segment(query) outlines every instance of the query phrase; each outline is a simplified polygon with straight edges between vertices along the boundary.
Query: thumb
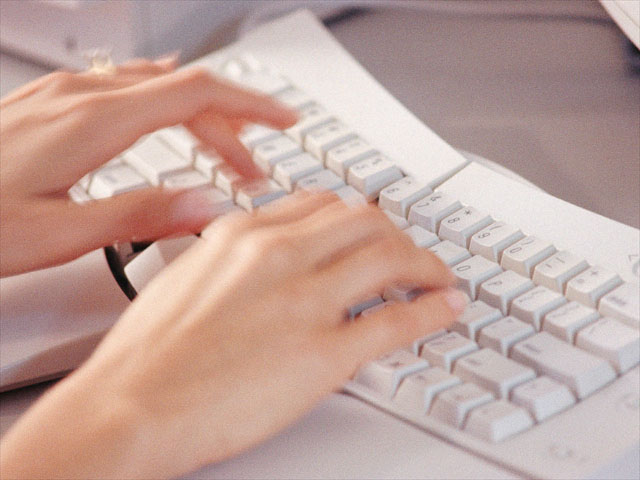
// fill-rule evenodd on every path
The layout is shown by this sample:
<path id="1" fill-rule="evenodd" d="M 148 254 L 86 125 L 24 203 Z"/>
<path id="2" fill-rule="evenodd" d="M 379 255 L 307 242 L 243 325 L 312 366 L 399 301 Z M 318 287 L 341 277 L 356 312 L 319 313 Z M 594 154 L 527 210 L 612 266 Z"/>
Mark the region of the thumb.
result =
<path id="1" fill-rule="evenodd" d="M 69 222 L 77 225 L 85 230 L 85 239 L 88 247 L 100 247 L 120 241 L 129 241 L 152 240 L 175 233 L 198 232 L 215 217 L 223 213 L 224 204 L 229 205 L 230 199 L 220 192 L 212 189 L 179 190 L 152 188 L 128 193 L 78 206 L 77 213 L 69 212 Z"/>

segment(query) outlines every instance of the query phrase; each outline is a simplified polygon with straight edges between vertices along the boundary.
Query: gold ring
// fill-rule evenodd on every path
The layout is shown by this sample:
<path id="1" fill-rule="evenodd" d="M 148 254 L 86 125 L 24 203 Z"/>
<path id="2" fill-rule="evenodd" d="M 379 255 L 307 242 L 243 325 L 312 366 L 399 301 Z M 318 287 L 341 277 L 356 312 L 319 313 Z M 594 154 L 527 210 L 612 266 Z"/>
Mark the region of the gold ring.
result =
<path id="1" fill-rule="evenodd" d="M 110 50 L 102 49 L 96 49 L 84 55 L 89 64 L 87 71 L 97 75 L 112 75 L 116 73 L 116 67 L 112 60 Z"/>

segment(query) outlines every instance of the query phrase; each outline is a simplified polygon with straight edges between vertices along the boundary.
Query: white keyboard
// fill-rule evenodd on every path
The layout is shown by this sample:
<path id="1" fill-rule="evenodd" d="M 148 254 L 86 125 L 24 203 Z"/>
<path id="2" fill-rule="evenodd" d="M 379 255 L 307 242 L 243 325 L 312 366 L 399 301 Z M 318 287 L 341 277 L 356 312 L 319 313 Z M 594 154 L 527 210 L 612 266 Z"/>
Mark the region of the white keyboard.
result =
<path id="1" fill-rule="evenodd" d="M 309 77 L 314 62 L 288 63 L 276 56 L 277 71 L 255 56 L 231 50 L 200 61 L 212 71 L 277 98 L 300 112 L 300 123 L 282 132 L 259 126 L 250 127 L 240 136 L 258 166 L 272 178 L 261 186 L 239 187 L 239 178 L 214 152 L 201 150 L 186 130 L 176 126 L 151 134 L 105 166 L 82 179 L 68 192 L 76 202 L 86 202 L 156 185 L 210 189 L 221 214 L 242 210 L 250 212 L 297 189 L 329 189 L 351 204 L 374 202 L 421 247 L 430 249 L 451 267 L 472 303 L 449 331 L 441 330 L 363 367 L 344 390 L 416 426 L 525 476 L 566 478 L 586 476 L 611 460 L 639 446 L 640 340 L 639 290 L 637 275 L 638 231 L 567 204 L 465 160 L 413 118 L 404 123 L 394 103 L 390 111 L 379 111 L 377 123 L 389 125 L 385 133 L 365 111 L 361 128 L 356 107 L 376 98 L 354 84 L 370 86 L 366 73 L 342 58 L 337 61 L 336 77 L 352 75 L 353 90 L 346 84 L 326 89 L 335 94 L 328 97 L 318 85 L 332 82 Z M 199 239 L 196 235 L 157 241 L 141 251 L 138 245 L 117 246 L 124 273 L 133 288 L 139 291 L 169 262 Z M 391 286 L 349 312 L 352 322 L 393 302 L 409 301 L 420 293 L 410 286 Z"/>

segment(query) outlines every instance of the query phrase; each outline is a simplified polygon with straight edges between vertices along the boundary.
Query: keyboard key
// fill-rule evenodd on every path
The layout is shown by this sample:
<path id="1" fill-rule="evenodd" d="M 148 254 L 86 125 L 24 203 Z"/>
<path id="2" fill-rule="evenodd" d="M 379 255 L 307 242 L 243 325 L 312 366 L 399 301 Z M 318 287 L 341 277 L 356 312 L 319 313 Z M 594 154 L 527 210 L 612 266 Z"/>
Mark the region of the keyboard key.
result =
<path id="1" fill-rule="evenodd" d="M 468 250 L 455 244 L 448 240 L 436 244 L 428 248 L 450 267 L 470 258 L 472 257 Z"/>
<path id="2" fill-rule="evenodd" d="M 573 301 L 565 305 L 548 313 L 544 318 L 542 329 L 567 342 L 573 344 L 576 332 L 582 328 L 598 319 L 599 315 L 596 311 L 577 302 Z"/>
<path id="3" fill-rule="evenodd" d="M 349 308 L 347 313 L 347 317 L 352 320 L 356 317 L 362 312 L 366 310 L 376 306 L 384 303 L 384 300 L 378 295 L 369 298 Z"/>
<path id="4" fill-rule="evenodd" d="M 478 338 L 478 343 L 481 347 L 490 348 L 499 353 L 506 356 L 513 345 L 534 334 L 535 332 L 532 326 L 521 321 L 513 317 L 509 316 L 492 323 L 481 329 Z"/>
<path id="5" fill-rule="evenodd" d="M 123 155 L 124 161 L 136 170 L 150 182 L 153 186 L 159 186 L 170 175 L 182 172 L 191 167 L 191 158 L 187 159 L 179 155 L 171 149 L 157 137 L 151 135 L 135 145 L 125 153 Z"/>
<path id="6" fill-rule="evenodd" d="M 238 189 L 241 183 L 245 181 L 244 177 L 228 164 L 222 164 L 216 170 L 214 185 L 228 195 L 234 196 Z"/>
<path id="7" fill-rule="evenodd" d="M 492 261 L 499 262 L 502 254 L 502 251 L 524 237 L 524 234 L 517 228 L 502 222 L 495 222 L 476 233 L 471 238 L 469 249 L 472 254 L 479 254 Z"/>
<path id="8" fill-rule="evenodd" d="M 510 357 L 515 360 L 531 367 L 541 375 L 546 375 L 562 383 L 566 384 L 579 399 L 585 398 L 614 379 L 616 375 L 613 369 L 606 360 L 601 359 L 560 340 L 546 332 L 541 332 L 517 344 L 511 350 Z"/>
<path id="9" fill-rule="evenodd" d="M 517 242 L 503 251 L 500 263 L 505 270 L 512 270 L 524 276 L 531 278 L 534 267 L 539 263 L 554 254 L 557 251 L 553 245 L 534 236 L 529 236 Z"/>
<path id="10" fill-rule="evenodd" d="M 128 165 L 124 164 L 104 167 L 94 172 L 88 193 L 92 198 L 97 199 L 105 198 L 142 188 L 149 186 L 145 178 Z"/>
<path id="11" fill-rule="evenodd" d="M 437 233 L 441 220 L 462 208 L 462 204 L 458 200 L 443 192 L 438 191 L 420 200 L 410 207 L 409 216 L 409 222 L 420 226 L 432 232 Z"/>
<path id="12" fill-rule="evenodd" d="M 358 371 L 355 377 L 355 382 L 365 386 L 370 389 L 387 398 L 391 398 L 395 393 L 402 380 L 410 374 L 426 369 L 429 365 L 427 361 L 404 350 L 398 350 L 387 355 L 366 365 Z"/>
<path id="13" fill-rule="evenodd" d="M 513 390 L 511 398 L 512 402 L 526 408 L 533 416 L 536 422 L 541 422 L 549 417 L 566 409 L 575 404 L 575 398 L 567 386 L 557 382 L 546 376 L 542 376 L 518 386 Z"/>
<path id="14" fill-rule="evenodd" d="M 163 239 L 154 242 L 131 261 L 124 268 L 127 279 L 138 293 L 167 265 L 199 240 L 194 234 L 180 237 Z"/>
<path id="15" fill-rule="evenodd" d="M 192 162 L 195 160 L 195 147 L 198 142 L 194 136 L 190 134 L 188 130 L 183 127 L 180 127 L 171 127 L 159 130 L 154 133 L 157 138 L 180 156 Z"/>
<path id="16" fill-rule="evenodd" d="M 222 157 L 212 150 L 198 147 L 195 150 L 194 168 L 208 179 L 211 180 L 215 179 L 216 171 L 222 166 L 227 164 Z"/>
<path id="17" fill-rule="evenodd" d="M 451 332 L 423 344 L 420 356 L 428 360 L 431 365 L 438 366 L 450 372 L 454 361 L 460 357 L 478 349 L 477 343 L 463 336 L 456 332 Z"/>
<path id="18" fill-rule="evenodd" d="M 374 200 L 383 188 L 403 177 L 403 175 L 399 168 L 385 156 L 379 154 L 361 161 L 350 167 L 348 174 L 347 180 L 350 185 L 363 194 L 368 201 Z"/>
<path id="19" fill-rule="evenodd" d="M 297 181 L 308 175 L 315 173 L 323 169 L 320 162 L 308 153 L 302 153 L 281 161 L 276 164 L 273 170 L 273 179 L 277 181 L 288 192 L 292 192 Z"/>
<path id="20" fill-rule="evenodd" d="M 260 144 L 253 150 L 253 158 L 256 164 L 267 174 L 271 174 L 276 163 L 288 158 L 302 153 L 302 148 L 296 143 L 288 137 L 282 135 L 276 138 Z"/>
<path id="21" fill-rule="evenodd" d="M 566 299 L 560 294 L 542 286 L 537 286 L 527 292 L 515 298 L 511 304 L 509 311 L 509 315 L 513 316 L 530 324 L 534 327 L 536 331 L 540 330 L 544 315 L 566 303 Z"/>
<path id="22" fill-rule="evenodd" d="M 615 273 L 598 266 L 592 266 L 580 274 L 570 280 L 567 284 L 566 295 L 568 299 L 578 301 L 591 308 L 596 308 L 599 300 L 601 297 L 622 283 L 622 279 Z"/>
<path id="23" fill-rule="evenodd" d="M 494 400 L 493 394 L 472 383 L 463 383 L 442 392 L 436 397 L 429 416 L 440 420 L 457 428 L 462 428 L 463 423 L 469 411 L 474 408 L 490 402 Z"/>
<path id="24" fill-rule="evenodd" d="M 92 199 L 86 191 L 79 184 L 75 184 L 67 191 L 68 195 L 74 203 L 83 204 L 91 201 Z"/>
<path id="25" fill-rule="evenodd" d="M 361 205 L 366 205 L 367 201 L 365 197 L 359 192 L 349 185 L 344 186 L 335 190 L 335 194 L 347 205 L 351 207 L 355 207 Z"/>
<path id="26" fill-rule="evenodd" d="M 599 312 L 604 316 L 615 318 L 632 327 L 640 330 L 640 289 L 638 284 L 628 283 L 627 282 L 605 295 L 600 301 L 599 306 Z"/>
<path id="27" fill-rule="evenodd" d="M 233 81 L 240 84 L 242 87 L 255 90 L 267 95 L 274 95 L 291 87 L 289 81 L 282 77 L 265 71 L 252 71 L 250 72 L 244 72 L 240 75 L 231 77 L 227 77 Z"/>
<path id="28" fill-rule="evenodd" d="M 450 240 L 460 246 L 468 248 L 471 236 L 488 225 L 493 222 L 492 218 L 488 215 L 472 207 L 465 207 L 444 218 L 441 222 L 438 234 L 441 238 Z"/>
<path id="29" fill-rule="evenodd" d="M 409 227 L 408 221 L 403 217 L 397 215 L 387 210 L 382 209 L 384 210 L 382 210 L 385 214 L 394 224 L 398 229 L 403 230 Z"/>
<path id="30" fill-rule="evenodd" d="M 584 260 L 566 251 L 561 251 L 556 253 L 536 266 L 534 270 L 533 281 L 537 284 L 544 286 L 563 294 L 566 283 L 570 279 L 589 267 L 588 263 Z"/>
<path id="31" fill-rule="evenodd" d="M 536 377 L 535 372 L 530 368 L 524 366 L 488 348 L 484 348 L 458 359 L 455 363 L 453 374 L 465 381 L 474 383 L 492 392 L 499 398 L 508 398 L 510 391 L 516 386 Z"/>
<path id="32" fill-rule="evenodd" d="M 378 204 L 380 208 L 386 209 L 404 218 L 408 215 L 409 209 L 412 205 L 432 192 L 431 188 L 421 183 L 411 176 L 407 176 L 384 188 L 380 193 Z"/>
<path id="33" fill-rule="evenodd" d="M 335 190 L 345 186 L 344 181 L 333 172 L 326 169 L 324 169 L 302 178 L 296 183 L 296 189 L 300 189 L 310 191 Z"/>
<path id="34" fill-rule="evenodd" d="M 239 134 L 239 139 L 249 150 L 253 150 L 258 144 L 273 140 L 281 136 L 283 134 L 279 131 L 262 125 L 255 124 L 247 127 Z"/>
<path id="35" fill-rule="evenodd" d="M 326 167 L 331 170 L 344 180 L 346 180 L 348 171 L 351 166 L 368 157 L 378 154 L 378 151 L 361 138 L 356 138 L 352 140 L 331 149 L 326 154 Z"/>
<path id="36" fill-rule="evenodd" d="M 503 315 L 507 315 L 510 306 L 513 299 L 533 288 L 534 284 L 528 277 L 524 277 L 512 271 L 505 271 L 486 281 L 480 287 L 477 299 L 481 300 L 494 307 L 500 309 Z"/>
<path id="37" fill-rule="evenodd" d="M 492 442 L 499 442 L 511 436 L 529 429 L 534 425 L 532 418 L 526 410 L 511 403 L 505 400 L 498 400 L 483 405 L 472 410 L 469 414 L 464 428 L 465 432 L 471 433 L 473 435 Z"/>
<path id="38" fill-rule="evenodd" d="M 435 245 L 441 241 L 437 236 L 437 235 L 417 225 L 411 225 L 411 226 L 403 230 L 413 241 L 415 245 L 421 248 L 427 248 Z"/>
<path id="39" fill-rule="evenodd" d="M 304 149 L 322 162 L 324 162 L 326 152 L 332 148 L 355 138 L 356 134 L 351 129 L 341 122 L 334 121 L 313 129 L 308 132 L 304 139 Z"/>
<path id="40" fill-rule="evenodd" d="M 620 375 L 640 363 L 640 331 L 611 318 L 603 318 L 579 331 L 576 337 L 576 346 L 588 351 L 609 361 Z"/>
<path id="41" fill-rule="evenodd" d="M 382 303 L 378 303 L 360 312 L 360 316 L 365 317 L 371 316 L 388 307 L 394 304 L 394 301 L 388 300 L 390 301 L 383 301 Z M 415 356 L 418 353 L 413 351 L 414 350 L 407 349 L 407 351 L 411 351 Z"/>
<path id="42" fill-rule="evenodd" d="M 245 209 L 250 212 L 259 207 L 277 199 L 285 195 L 286 193 L 277 183 L 272 180 L 268 180 L 266 181 L 260 181 L 241 186 L 236 195 L 236 203 Z"/>
<path id="43" fill-rule="evenodd" d="M 481 301 L 476 301 L 469 304 L 464 311 L 454 322 L 450 328 L 472 340 L 476 340 L 480 330 L 484 327 L 502 318 L 501 312 L 497 309 L 492 307 Z"/>
<path id="44" fill-rule="evenodd" d="M 415 340 L 414 340 L 409 348 L 410 351 L 416 355 L 419 355 L 423 345 L 428 342 L 432 340 L 444 336 L 449 332 L 442 328 Z"/>
<path id="45" fill-rule="evenodd" d="M 433 402 L 437 394 L 455 386 L 461 384 L 461 380 L 457 377 L 450 374 L 439 367 L 432 367 L 407 376 L 401 383 L 393 399 L 394 403 L 403 408 L 417 414 L 423 415 L 427 413 Z"/>
<path id="46" fill-rule="evenodd" d="M 302 91 L 294 87 L 291 87 L 287 89 L 282 91 L 275 95 L 276 99 L 287 106 L 296 110 L 300 110 L 310 106 L 311 104 L 315 103 L 309 95 Z"/>
<path id="47" fill-rule="evenodd" d="M 320 126 L 336 120 L 331 114 L 327 113 L 325 109 L 319 105 L 315 104 L 312 104 L 300 110 L 300 120 L 293 126 L 285 130 L 286 135 L 291 138 L 300 145 L 302 145 L 306 134 L 311 130 L 319 126 Z"/>
<path id="48" fill-rule="evenodd" d="M 398 284 L 385 287 L 383 295 L 384 300 L 399 302 L 407 302 L 412 300 L 418 296 L 424 293 L 424 290 L 413 285 L 403 284 Z"/>
<path id="49" fill-rule="evenodd" d="M 476 300 L 480 284 L 489 279 L 503 272 L 498 264 L 490 261 L 479 255 L 476 255 L 454 266 L 452 270 L 457 278 L 457 282 L 458 288 L 466 293 L 472 300 Z"/>
<path id="50" fill-rule="evenodd" d="M 187 170 L 187 171 L 168 176 L 163 182 L 163 186 L 167 188 L 178 189 L 193 189 L 211 185 L 211 180 L 207 178 L 197 171 L 191 170 Z"/>

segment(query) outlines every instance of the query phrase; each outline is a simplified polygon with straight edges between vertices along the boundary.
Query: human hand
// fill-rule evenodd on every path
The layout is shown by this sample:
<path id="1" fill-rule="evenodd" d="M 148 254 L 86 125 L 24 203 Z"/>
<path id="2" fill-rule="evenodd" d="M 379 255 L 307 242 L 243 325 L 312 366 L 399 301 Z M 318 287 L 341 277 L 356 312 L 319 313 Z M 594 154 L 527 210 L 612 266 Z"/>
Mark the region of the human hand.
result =
<path id="1" fill-rule="evenodd" d="M 56 475 L 67 477 L 151 478 L 172 477 L 229 457 L 273 435 L 307 411 L 326 394 L 341 387 L 360 365 L 450 323 L 465 306 L 463 294 L 449 288 L 455 277 L 431 251 L 415 247 L 409 237 L 395 228 L 381 211 L 368 205 L 351 210 L 329 193 L 283 199 L 278 205 L 264 207 L 254 216 L 232 216 L 220 219 L 213 225 L 212 236 L 200 240 L 165 269 L 141 293 L 84 366 L 61 383 L 17 424 L 3 446 L 5 462 L 25 468 L 19 474 L 32 477 Z M 420 285 L 428 292 L 411 302 L 394 304 L 372 315 L 345 323 L 346 308 L 396 282 Z M 19 457 L 37 450 L 39 465 L 31 458 Z M 36 433 L 36 444 L 29 443 L 28 432 Z"/>
<path id="2" fill-rule="evenodd" d="M 235 136 L 245 122 L 268 124 L 277 128 L 285 128 L 295 122 L 296 114 L 267 97 L 241 89 L 212 76 L 200 67 L 173 72 L 175 60 L 162 61 L 135 60 L 118 67 L 114 75 L 99 75 L 89 72 L 79 73 L 55 72 L 20 88 L 1 101 L 0 142 L 0 191 L 2 234 L 0 238 L 0 274 L 4 276 L 62 263 L 94 249 L 120 241 L 152 239 L 177 232 L 196 231 L 212 219 L 207 195 L 151 188 L 81 205 L 68 201 L 67 190 L 81 177 L 117 155 L 143 135 L 163 127 L 184 123 L 205 146 L 213 148 L 237 170 L 248 178 L 260 176 L 248 152 Z"/>

